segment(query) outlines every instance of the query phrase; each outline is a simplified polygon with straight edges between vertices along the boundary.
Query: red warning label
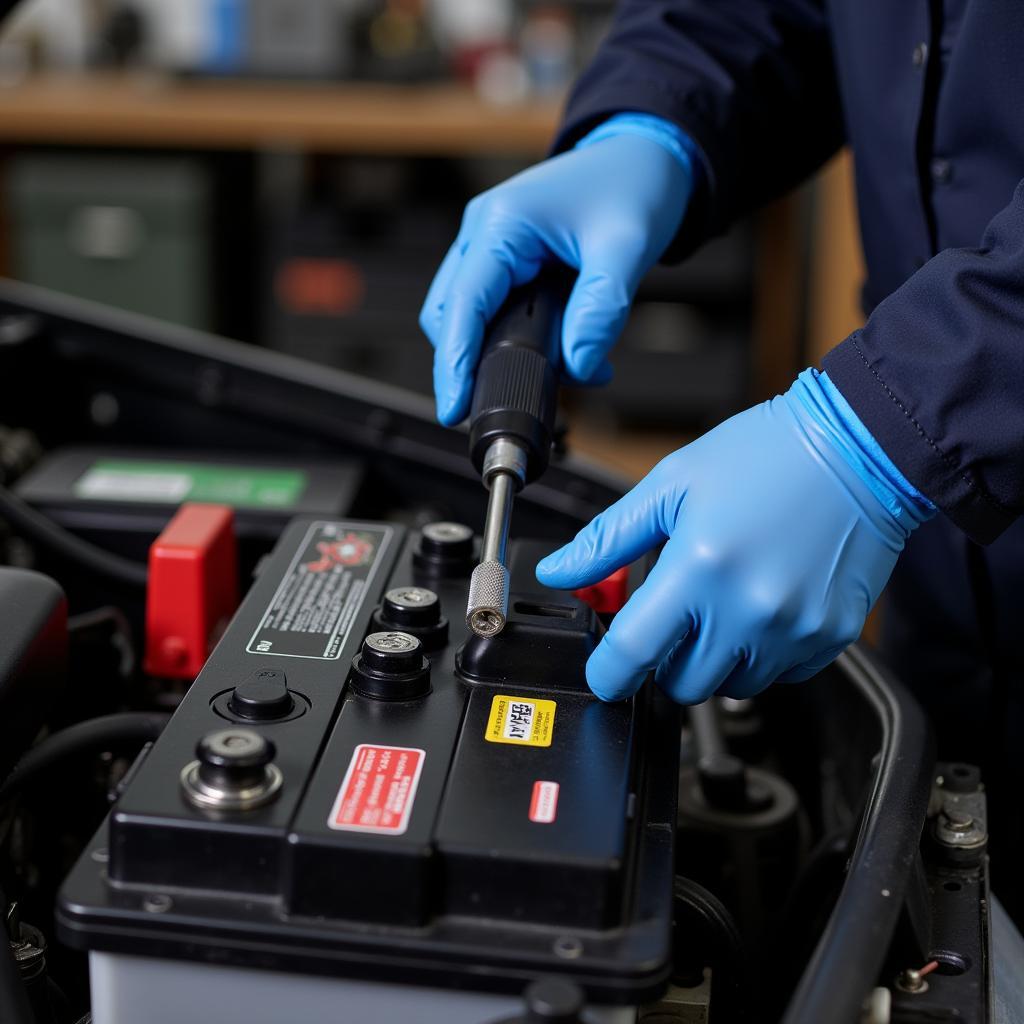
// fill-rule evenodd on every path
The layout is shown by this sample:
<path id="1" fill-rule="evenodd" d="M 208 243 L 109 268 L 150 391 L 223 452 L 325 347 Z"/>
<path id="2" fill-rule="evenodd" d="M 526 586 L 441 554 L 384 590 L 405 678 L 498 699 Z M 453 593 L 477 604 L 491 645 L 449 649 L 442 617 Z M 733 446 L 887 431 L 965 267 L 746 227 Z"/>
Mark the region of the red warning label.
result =
<path id="1" fill-rule="evenodd" d="M 560 785 L 556 782 L 538 780 L 534 784 L 529 812 L 529 820 L 538 823 L 549 824 L 555 822 Z"/>
<path id="2" fill-rule="evenodd" d="M 423 749 L 360 744 L 355 750 L 327 823 L 331 829 L 400 836 L 407 830 L 425 757 Z"/>

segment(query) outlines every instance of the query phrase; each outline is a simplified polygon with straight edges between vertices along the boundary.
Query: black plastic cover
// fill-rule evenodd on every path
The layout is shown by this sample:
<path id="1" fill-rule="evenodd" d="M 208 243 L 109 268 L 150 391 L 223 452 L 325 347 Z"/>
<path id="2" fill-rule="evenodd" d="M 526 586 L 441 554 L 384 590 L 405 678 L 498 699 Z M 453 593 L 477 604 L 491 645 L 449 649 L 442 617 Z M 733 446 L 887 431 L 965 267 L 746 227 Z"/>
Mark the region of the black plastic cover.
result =
<path id="1" fill-rule="evenodd" d="M 5 777 L 38 733 L 66 681 L 68 636 L 66 602 L 63 591 L 55 581 L 39 573 L 16 568 L 0 567 L 0 778 Z"/>
<path id="2" fill-rule="evenodd" d="M 159 450 L 113 445 L 72 445 L 51 450 L 17 482 L 14 488 L 19 497 L 64 527 L 110 549 L 145 559 L 150 543 L 166 525 L 184 500 L 227 504 L 234 508 L 236 534 L 244 545 L 256 539 L 263 545 L 276 539 L 291 520 L 298 516 L 343 516 L 350 513 L 363 479 L 362 467 L 354 460 L 255 456 L 239 452 L 174 448 Z M 225 482 L 214 489 L 190 486 L 188 478 L 206 471 Z"/>

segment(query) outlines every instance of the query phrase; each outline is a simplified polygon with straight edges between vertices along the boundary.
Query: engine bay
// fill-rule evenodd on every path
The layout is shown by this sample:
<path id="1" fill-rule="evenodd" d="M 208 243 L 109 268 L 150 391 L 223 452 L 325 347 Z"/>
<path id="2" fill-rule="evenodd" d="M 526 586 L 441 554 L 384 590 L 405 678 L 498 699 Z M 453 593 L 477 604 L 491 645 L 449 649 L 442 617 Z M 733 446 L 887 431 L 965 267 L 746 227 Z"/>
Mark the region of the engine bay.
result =
<path id="1" fill-rule="evenodd" d="M 984 785 L 974 766 L 937 764 L 922 711 L 868 652 L 853 648 L 811 684 L 681 710 L 650 683 L 628 702 L 603 704 L 585 686 L 585 659 L 647 564 L 587 593 L 559 594 L 536 584 L 534 564 L 624 490 L 623 482 L 557 449 L 549 473 L 523 492 L 510 559 L 510 619 L 499 637 L 476 637 L 465 628 L 466 585 L 479 544 L 481 506 L 463 435 L 439 428 L 421 399 L 293 360 L 5 283 L 0 285 L 0 378 L 4 391 L 0 592 L 7 639 L 0 668 L 0 883 L 13 960 L 40 1024 L 174 1024 L 183 1020 L 503 1022 L 828 1021 L 988 1021 L 992 1009 Z"/>

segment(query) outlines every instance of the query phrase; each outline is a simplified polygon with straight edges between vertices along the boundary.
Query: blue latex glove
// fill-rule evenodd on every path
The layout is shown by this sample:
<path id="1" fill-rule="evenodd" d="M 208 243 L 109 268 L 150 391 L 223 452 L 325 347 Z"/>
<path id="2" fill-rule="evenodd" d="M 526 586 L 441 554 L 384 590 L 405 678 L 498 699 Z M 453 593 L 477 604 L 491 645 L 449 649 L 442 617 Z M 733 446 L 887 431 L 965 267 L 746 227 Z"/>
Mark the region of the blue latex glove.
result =
<path id="1" fill-rule="evenodd" d="M 580 271 L 563 319 L 563 364 L 569 376 L 579 382 L 602 383 L 612 375 L 605 356 L 619 334 L 641 277 L 660 257 L 679 228 L 692 190 L 691 144 L 676 127 L 648 115 L 620 115 L 593 131 L 573 150 L 540 163 L 473 199 L 467 206 L 457 238 L 438 269 L 420 314 L 420 325 L 435 348 L 434 379 L 438 420 L 450 426 L 467 416 L 485 327 L 512 288 L 533 279 L 543 262 L 555 258 Z"/>
<path id="2" fill-rule="evenodd" d="M 900 475 L 826 377 L 808 369 L 784 395 L 740 413 L 661 462 L 633 490 L 590 523 L 573 541 L 538 564 L 537 579 L 550 586 L 568 589 L 595 583 L 663 542 L 667 542 L 651 574 L 615 618 L 587 665 L 587 680 L 596 695 L 607 701 L 628 697 L 654 668 L 658 684 L 680 703 L 698 703 L 716 692 L 736 697 L 752 696 L 776 680 L 803 681 L 822 669 L 859 635 L 866 617 L 885 584 L 909 533 L 935 509 Z"/>

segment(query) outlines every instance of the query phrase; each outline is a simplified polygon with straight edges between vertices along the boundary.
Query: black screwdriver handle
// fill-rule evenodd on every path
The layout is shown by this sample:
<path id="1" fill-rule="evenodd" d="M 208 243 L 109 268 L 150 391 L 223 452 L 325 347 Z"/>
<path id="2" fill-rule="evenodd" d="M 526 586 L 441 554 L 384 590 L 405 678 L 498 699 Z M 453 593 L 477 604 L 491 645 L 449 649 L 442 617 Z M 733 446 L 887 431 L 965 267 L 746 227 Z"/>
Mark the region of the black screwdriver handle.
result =
<path id="1" fill-rule="evenodd" d="M 575 275 L 562 265 L 547 265 L 533 281 L 512 290 L 487 329 L 477 373 L 470 417 L 470 454 L 474 465 L 481 474 L 487 449 L 499 436 L 515 440 L 527 454 L 526 483 L 534 480 L 546 470 L 550 454 L 556 409 L 561 357 L 561 335 L 564 310 Z"/>

